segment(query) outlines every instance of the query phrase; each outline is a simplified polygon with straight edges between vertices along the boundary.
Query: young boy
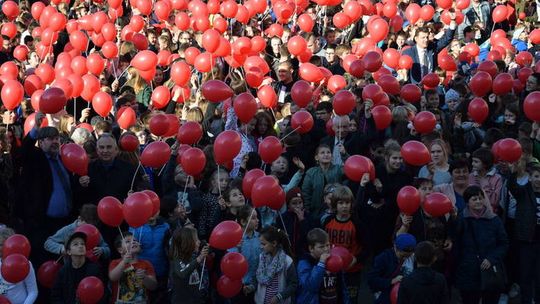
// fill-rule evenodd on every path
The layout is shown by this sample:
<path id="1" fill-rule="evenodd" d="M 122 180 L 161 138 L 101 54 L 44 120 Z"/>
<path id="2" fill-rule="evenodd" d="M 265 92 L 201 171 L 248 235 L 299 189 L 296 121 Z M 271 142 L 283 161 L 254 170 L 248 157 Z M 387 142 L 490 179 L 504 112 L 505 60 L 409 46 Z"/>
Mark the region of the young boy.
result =
<path id="1" fill-rule="evenodd" d="M 331 207 L 336 213 L 325 220 L 323 226 L 329 236 L 329 240 L 332 245 L 346 248 L 355 258 L 350 265 L 343 265 L 346 273 L 347 288 L 350 296 L 351 302 L 355 303 L 357 298 L 360 282 L 360 272 L 362 268 L 362 263 L 367 255 L 366 244 L 365 246 L 366 235 L 365 230 L 362 226 L 357 211 L 353 209 L 353 204 L 354 198 L 352 192 L 347 186 L 337 186 L 331 197 Z"/>
<path id="2" fill-rule="evenodd" d="M 425 241 L 418 244 L 415 250 L 415 259 L 418 267 L 408 276 L 403 279 L 400 285 L 397 302 L 400 304 L 417 303 L 439 303 L 443 304 L 449 302 L 448 291 L 445 277 L 441 274 L 433 270 L 431 266 L 436 260 L 435 247 L 430 241 Z"/>
<path id="3" fill-rule="evenodd" d="M 137 259 L 141 249 L 140 244 L 133 238 L 133 234 L 125 231 L 123 239 L 120 234 L 115 241 L 115 246 L 122 258 L 111 261 L 109 268 L 109 278 L 112 283 L 113 303 L 148 303 L 148 294 L 147 290 L 156 290 L 157 284 L 154 269 L 149 261 Z"/>
<path id="4" fill-rule="evenodd" d="M 299 280 L 299 287 L 297 293 L 297 303 L 308 303 L 312 304 L 325 303 L 351 303 L 346 286 L 343 272 L 337 273 L 332 273 L 326 270 L 326 262 L 330 255 L 330 244 L 328 234 L 323 230 L 319 228 L 314 228 L 307 234 L 307 238 L 309 253 L 299 260 L 297 268 Z"/>

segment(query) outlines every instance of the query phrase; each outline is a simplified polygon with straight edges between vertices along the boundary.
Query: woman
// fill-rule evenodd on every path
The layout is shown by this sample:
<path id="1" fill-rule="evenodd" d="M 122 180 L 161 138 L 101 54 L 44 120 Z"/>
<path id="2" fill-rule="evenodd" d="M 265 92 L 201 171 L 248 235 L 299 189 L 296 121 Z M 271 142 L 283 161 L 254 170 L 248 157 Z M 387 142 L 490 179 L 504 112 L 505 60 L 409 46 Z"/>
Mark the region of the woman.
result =
<path id="1" fill-rule="evenodd" d="M 481 271 L 488 271 L 495 266 L 500 272 L 503 259 L 506 254 L 508 247 L 508 239 L 501 219 L 495 215 L 487 198 L 483 190 L 477 186 L 470 186 L 465 191 L 463 196 L 467 204 L 464 211 L 464 217 L 458 222 L 458 230 L 456 244 L 458 246 L 457 255 L 456 287 L 460 290 L 463 304 L 478 304 L 481 300 L 483 304 L 499 303 L 500 291 L 494 290 L 482 290 L 481 277 Z"/>
<path id="2" fill-rule="evenodd" d="M 236 131 L 240 134 L 242 142 L 241 149 L 238 155 L 234 158 L 233 163 L 233 168 L 230 174 L 232 178 L 236 178 L 239 174 L 240 168 L 244 155 L 257 150 L 257 146 L 255 140 L 251 134 L 252 134 L 257 124 L 257 118 L 255 117 L 251 119 L 248 123 L 239 122 L 238 118 L 234 111 L 234 100 L 233 100 L 228 110 L 227 115 L 227 120 L 225 126 L 225 130 L 232 130 Z"/>
<path id="3" fill-rule="evenodd" d="M 272 127 L 274 124 L 272 117 L 268 112 L 259 112 L 254 116 L 257 121 L 255 128 L 252 134 L 256 138 L 256 142 L 257 146 L 265 137 L 270 136 L 276 136 L 276 132 Z"/>
<path id="4" fill-rule="evenodd" d="M 430 146 L 430 150 L 432 162 L 428 165 L 424 165 L 420 170 L 417 177 L 423 178 L 427 178 L 432 180 L 434 185 L 449 183 L 453 180 L 449 172 L 448 155 L 448 150 L 447 145 L 442 139 L 436 139 L 431 142 Z"/>
<path id="5" fill-rule="evenodd" d="M 148 83 L 140 74 L 135 68 L 131 67 L 128 70 L 128 80 L 125 86 L 129 86 L 133 88 L 136 95 L 136 99 L 139 106 L 139 111 L 142 113 L 146 112 L 147 109 L 150 104 L 152 91 Z"/>
<path id="6" fill-rule="evenodd" d="M 464 159 L 457 159 L 452 162 L 449 166 L 449 171 L 452 177 L 451 183 L 444 184 L 440 184 L 434 187 L 434 192 L 440 192 L 444 194 L 449 198 L 453 205 L 457 210 L 458 214 L 461 215 L 465 207 L 465 202 L 463 198 L 463 194 L 465 190 L 469 185 L 469 173 L 470 173 L 468 160 Z"/>
<path id="7" fill-rule="evenodd" d="M 462 43 L 457 39 L 453 39 L 447 48 L 448 53 L 454 60 L 458 60 L 461 53 Z"/>
<path id="8" fill-rule="evenodd" d="M 68 114 L 65 114 L 60 117 L 59 127 L 58 127 L 60 135 L 61 143 L 63 144 L 71 142 L 71 141 L 70 137 L 73 131 L 75 126 L 74 122 L 74 118 L 73 116 Z"/>

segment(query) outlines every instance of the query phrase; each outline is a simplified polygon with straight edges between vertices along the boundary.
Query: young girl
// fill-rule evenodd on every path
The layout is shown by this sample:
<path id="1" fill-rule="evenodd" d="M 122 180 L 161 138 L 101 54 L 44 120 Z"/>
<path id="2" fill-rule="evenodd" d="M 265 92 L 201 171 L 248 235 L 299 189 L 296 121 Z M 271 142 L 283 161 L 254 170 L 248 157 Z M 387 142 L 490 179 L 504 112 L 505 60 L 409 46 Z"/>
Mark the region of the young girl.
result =
<path id="1" fill-rule="evenodd" d="M 175 231 L 172 239 L 171 254 L 171 268 L 170 275 L 172 282 L 172 294 L 171 303 L 204 303 L 208 293 L 208 272 L 206 267 L 202 270 L 202 265 L 208 254 L 209 247 L 206 245 L 199 251 L 201 244 L 197 235 L 197 230 L 190 227 L 183 227 L 182 229 Z M 201 279 L 203 280 L 201 285 Z"/>
<path id="2" fill-rule="evenodd" d="M 332 150 L 326 145 L 321 145 L 316 149 L 315 158 L 319 166 L 311 168 L 306 172 L 302 188 L 302 194 L 304 198 L 304 203 L 306 208 L 314 219 L 320 219 L 321 216 L 325 209 L 325 205 L 323 203 L 323 190 L 325 185 L 331 183 L 340 183 L 343 179 L 343 167 L 340 165 L 334 165 L 333 162 Z"/>
<path id="3" fill-rule="evenodd" d="M 491 205 L 492 209 L 495 213 L 499 210 L 499 206 L 500 202 L 502 185 L 502 177 L 497 172 L 495 167 L 493 167 L 494 159 L 492 152 L 487 148 L 481 148 L 473 152 L 472 157 L 472 171 L 469 176 L 469 185 L 475 185 L 481 187 L 485 193 Z"/>
<path id="4" fill-rule="evenodd" d="M 295 268 L 292 258 L 288 255 L 289 247 L 287 237 L 284 232 L 272 226 L 269 226 L 261 231 L 260 237 L 261 247 L 263 251 L 260 255 L 258 268 L 256 274 L 258 286 L 255 296 L 255 303 L 259 304 L 282 303 L 288 304 L 293 302 L 291 298 L 295 294 L 298 282 Z"/>
<path id="5" fill-rule="evenodd" d="M 242 192 L 242 183 L 237 180 L 233 180 L 225 191 L 220 199 L 220 205 L 225 205 L 226 209 L 225 213 L 223 217 L 224 220 L 236 220 L 239 210 L 244 206 L 246 201 L 244 196 Z"/>
<path id="6" fill-rule="evenodd" d="M 229 182 L 229 175 L 225 169 L 222 168 L 218 170 L 215 170 L 210 179 L 208 192 L 203 192 L 201 195 L 201 203 L 202 207 L 196 225 L 198 228 L 199 237 L 202 239 L 208 239 L 213 228 L 220 222 L 222 214 L 226 207 L 226 206 L 220 204 L 220 194 L 224 192 Z"/>

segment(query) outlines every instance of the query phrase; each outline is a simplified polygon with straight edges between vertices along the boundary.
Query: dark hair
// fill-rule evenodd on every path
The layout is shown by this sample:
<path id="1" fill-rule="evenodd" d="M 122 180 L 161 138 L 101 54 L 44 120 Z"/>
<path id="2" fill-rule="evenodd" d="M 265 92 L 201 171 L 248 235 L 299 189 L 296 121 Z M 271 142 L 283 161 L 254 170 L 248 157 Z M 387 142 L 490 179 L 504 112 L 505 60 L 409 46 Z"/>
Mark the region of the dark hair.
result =
<path id="1" fill-rule="evenodd" d="M 474 158 L 478 158 L 483 164 L 486 170 L 487 170 L 492 167 L 494 162 L 494 158 L 492 153 L 490 149 L 486 148 L 480 148 L 473 152 L 472 157 Z"/>
<path id="2" fill-rule="evenodd" d="M 197 230 L 194 228 L 188 226 L 184 226 L 183 228 L 175 230 L 172 237 L 170 253 L 171 257 L 180 259 L 182 261 L 186 262 L 190 261 L 194 251 L 196 250 L 195 245 L 195 238 L 197 235 Z"/>
<path id="3" fill-rule="evenodd" d="M 453 170 L 465 168 L 469 169 L 469 163 L 466 159 L 462 158 L 458 158 L 460 159 L 456 159 L 450 162 L 449 167 L 449 172 L 452 173 L 453 171 Z"/>
<path id="4" fill-rule="evenodd" d="M 237 222 L 241 225 L 242 225 L 242 221 L 248 221 L 251 216 L 254 209 L 249 205 L 244 205 L 238 210 L 236 218 Z"/>
<path id="5" fill-rule="evenodd" d="M 230 200 L 230 195 L 232 191 L 232 190 L 236 189 L 240 190 L 241 193 L 242 191 L 242 180 L 240 179 L 237 179 L 230 181 L 228 185 L 226 190 L 224 191 L 222 196 L 225 201 L 229 202 Z"/>
<path id="6" fill-rule="evenodd" d="M 248 159 L 246 165 L 246 171 L 257 168 L 261 168 L 262 162 L 262 160 L 260 156 L 257 152 L 249 152 L 248 155 Z"/>
<path id="7" fill-rule="evenodd" d="M 463 193 L 463 198 L 466 204 L 468 204 L 468 202 L 472 197 L 480 195 L 480 196 L 485 197 L 485 195 L 483 191 L 479 186 L 474 185 L 466 188 Z"/>
<path id="8" fill-rule="evenodd" d="M 435 255 L 435 247 L 433 243 L 429 241 L 425 241 L 418 243 L 415 249 L 415 258 L 418 264 L 425 265 L 430 265 L 433 263 Z"/>
<path id="9" fill-rule="evenodd" d="M 323 244 L 329 241 L 329 236 L 327 232 L 320 228 L 315 228 L 311 230 L 310 230 L 307 235 L 307 243 L 309 247 L 315 246 L 317 244 Z"/>
<path id="10" fill-rule="evenodd" d="M 114 243 L 115 248 L 117 249 L 121 248 L 123 244 L 122 243 L 125 238 L 130 236 L 134 236 L 132 235 L 134 234 L 128 231 L 124 231 L 115 238 Z"/>
<path id="11" fill-rule="evenodd" d="M 290 242 L 288 238 L 288 237 L 283 230 L 277 228 L 272 226 L 268 226 L 261 231 L 260 234 L 261 237 L 264 237 L 265 240 L 271 243 L 276 242 L 278 246 L 282 248 L 286 254 L 291 255 Z"/>
<path id="12" fill-rule="evenodd" d="M 337 207 L 338 202 L 347 202 L 351 204 L 351 206 L 354 202 L 354 196 L 352 192 L 349 187 L 340 185 L 338 186 L 337 186 L 333 192 L 331 197 L 330 204 L 333 209 L 336 209 Z"/>
<path id="13" fill-rule="evenodd" d="M 431 183 L 433 186 L 433 180 L 426 178 L 415 178 L 414 181 L 413 186 L 416 188 L 420 188 L 421 185 L 425 183 Z"/>
<path id="14" fill-rule="evenodd" d="M 415 34 L 415 38 L 421 33 L 425 33 L 429 35 L 430 31 L 429 28 L 425 27 L 421 27 L 417 29 Z"/>
<path id="15" fill-rule="evenodd" d="M 506 105 L 505 110 L 506 110 L 510 112 L 516 116 L 519 116 L 519 105 L 516 103 L 510 103 Z"/>
<path id="16" fill-rule="evenodd" d="M 98 222 L 97 206 L 93 204 L 84 204 L 81 208 L 79 215 L 83 221 L 89 224 L 91 224 L 95 226 L 99 221 Z"/>
<path id="17" fill-rule="evenodd" d="M 323 110 L 327 112 L 328 113 L 332 112 L 333 108 L 332 103 L 330 102 L 321 102 L 317 105 L 316 110 L 317 111 L 323 111 Z"/>
<path id="18" fill-rule="evenodd" d="M 483 141 L 488 147 L 492 146 L 494 143 L 503 138 L 503 134 L 502 131 L 497 128 L 491 128 L 487 130 Z"/>

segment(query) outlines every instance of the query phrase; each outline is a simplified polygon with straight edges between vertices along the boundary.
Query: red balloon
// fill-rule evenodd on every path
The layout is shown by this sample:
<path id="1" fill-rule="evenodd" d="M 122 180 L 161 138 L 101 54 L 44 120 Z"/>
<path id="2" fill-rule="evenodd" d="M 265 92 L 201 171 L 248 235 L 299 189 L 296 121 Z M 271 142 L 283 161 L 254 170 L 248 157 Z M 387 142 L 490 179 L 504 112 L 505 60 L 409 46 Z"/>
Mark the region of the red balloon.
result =
<path id="1" fill-rule="evenodd" d="M 9 111 L 13 111 L 14 109 L 18 107 L 24 96 L 24 89 L 22 85 L 16 80 L 8 80 L 3 86 L 0 93 L 2 101 L 4 105 Z"/>
<path id="2" fill-rule="evenodd" d="M 313 89 L 310 84 L 306 81 L 302 80 L 297 80 L 293 85 L 291 89 L 291 97 L 294 102 L 301 108 L 303 108 L 307 107 L 310 102 L 313 95 Z"/>
<path id="3" fill-rule="evenodd" d="M 3 259 L 12 254 L 20 254 L 28 258 L 30 254 L 31 248 L 30 244 L 28 240 L 24 235 L 18 234 L 14 234 L 5 240 L 3 246 L 2 253 Z"/>
<path id="4" fill-rule="evenodd" d="M 108 93 L 100 91 L 95 94 L 92 99 L 92 106 L 96 112 L 97 113 L 102 117 L 104 118 L 108 116 L 111 110 L 113 105 L 113 101 L 111 96 Z"/>
<path id="5" fill-rule="evenodd" d="M 387 37 L 389 30 L 389 26 L 387 22 L 383 19 L 381 18 L 377 18 L 379 19 L 373 20 L 374 21 L 368 23 L 368 30 L 371 38 L 376 42 L 382 41 L 383 40 Z"/>
<path id="6" fill-rule="evenodd" d="M 264 163 L 270 164 L 279 158 L 283 151 L 283 147 L 280 140 L 274 136 L 268 136 L 261 141 L 258 148 L 259 154 Z"/>
<path id="7" fill-rule="evenodd" d="M 316 66 L 311 63 L 302 63 L 299 70 L 299 74 L 301 78 L 309 82 L 319 82 L 324 79 L 324 74 L 319 70 L 317 66 Z"/>
<path id="8" fill-rule="evenodd" d="M 149 121 L 149 128 L 151 133 L 159 137 L 165 135 L 167 132 L 169 128 L 169 123 L 165 114 L 156 114 L 151 117 Z"/>
<path id="9" fill-rule="evenodd" d="M 346 90 L 341 90 L 334 96 L 333 100 L 333 104 L 334 112 L 338 115 L 347 115 L 352 112 L 352 111 L 356 105 L 356 99 L 354 95 L 350 91 Z"/>
<path id="10" fill-rule="evenodd" d="M 16 47 L 15 48 L 13 52 L 13 57 L 22 62 L 26 60 L 28 55 L 29 51 L 28 47 L 24 45 L 20 45 Z"/>
<path id="11" fill-rule="evenodd" d="M 51 88 L 46 89 L 41 96 L 39 103 L 39 108 L 41 112 L 49 114 L 54 114 L 58 112 L 64 108 L 66 104 L 67 100 L 66 96 L 63 90 L 59 88 L 53 87 L 49 87 Z"/>
<path id="12" fill-rule="evenodd" d="M 396 50 L 392 48 L 389 48 L 384 51 L 383 56 L 383 60 L 385 64 L 389 67 L 393 69 L 397 69 L 399 67 L 399 63 L 400 53 Z"/>
<path id="13" fill-rule="evenodd" d="M 377 80 L 377 82 L 383 90 L 383 91 L 387 93 L 387 94 L 396 95 L 400 94 L 400 92 L 401 88 L 398 80 L 392 75 L 386 74 L 386 75 L 379 76 L 381 77 Z"/>
<path id="14" fill-rule="evenodd" d="M 390 125 L 392 121 L 392 115 L 391 111 L 387 106 L 383 105 L 377 105 L 371 109 L 371 114 L 372 114 L 375 125 L 378 130 L 383 130 L 390 126 Z"/>
<path id="15" fill-rule="evenodd" d="M 264 171 L 260 169 L 253 169 L 249 171 L 248 171 L 242 180 L 242 189 L 243 193 L 246 198 L 251 198 L 251 191 L 253 187 L 253 186 L 257 179 L 265 175 Z"/>
<path id="16" fill-rule="evenodd" d="M 530 32 L 529 36 L 533 44 L 539 44 L 540 42 L 540 29 L 534 29 L 534 30 Z"/>
<path id="17" fill-rule="evenodd" d="M 192 122 L 187 122 L 180 127 L 178 131 L 177 138 L 180 143 L 185 144 L 192 145 L 198 142 L 202 137 L 202 128 L 199 123 L 191 121 Z"/>
<path id="18" fill-rule="evenodd" d="M 423 207 L 424 211 L 433 217 L 439 217 L 449 213 L 453 210 L 453 205 L 449 198 L 445 195 L 441 193 L 436 192 L 430 194 L 426 196 L 422 207 Z"/>
<path id="19" fill-rule="evenodd" d="M 83 84 L 83 89 L 81 93 L 81 97 L 85 100 L 89 102 L 91 102 L 91 101 L 95 94 L 99 91 L 100 87 L 100 83 L 98 79 L 94 75 L 90 74 L 85 74 L 87 75 L 82 76 Z"/>
<path id="20" fill-rule="evenodd" d="M 93 53 L 88 56 L 86 61 L 87 67 L 89 72 L 97 76 L 99 76 L 102 72 L 105 66 L 103 58 L 97 53 Z"/>
<path id="21" fill-rule="evenodd" d="M 159 168 L 167 163 L 170 157 L 171 150 L 168 144 L 160 141 L 156 141 L 149 144 L 143 151 L 140 158 L 141 162 L 144 166 L 155 168 Z"/>
<path id="22" fill-rule="evenodd" d="M 497 5 L 493 11 L 492 14 L 492 19 L 495 23 L 499 23 L 507 19 L 508 15 L 508 10 L 506 5 Z"/>
<path id="23" fill-rule="evenodd" d="M 382 65 L 383 62 L 381 54 L 375 51 L 369 51 L 364 55 L 363 59 L 365 70 L 372 73 L 378 70 L 379 70 Z"/>
<path id="24" fill-rule="evenodd" d="M 411 216 L 416 213 L 421 203 L 421 197 L 419 191 L 415 187 L 411 186 L 405 186 L 398 191 L 397 202 L 398 206 L 401 212 L 407 215 Z"/>
<path id="25" fill-rule="evenodd" d="M 82 304 L 94 304 L 100 301 L 104 294 L 104 288 L 103 284 L 100 279 L 94 276 L 89 276 L 80 281 L 79 285 L 78 285 L 76 293 L 78 298 Z"/>
<path id="26" fill-rule="evenodd" d="M 540 121 L 540 93 L 539 91 L 535 91 L 528 94 L 524 101 L 523 108 L 524 106 L 524 111 L 527 118 L 535 122 Z"/>
<path id="27" fill-rule="evenodd" d="M 292 55 L 298 56 L 299 55 L 305 51 L 307 47 L 307 43 L 303 37 L 301 36 L 294 36 L 289 39 L 289 40 L 287 44 L 287 47 L 289 51 Z"/>
<path id="28" fill-rule="evenodd" d="M 496 157 L 501 160 L 507 162 L 513 163 L 518 161 L 521 157 L 522 153 L 522 148 L 518 140 L 511 138 L 500 139 L 498 145 L 498 149 Z"/>
<path id="29" fill-rule="evenodd" d="M 492 61 L 484 61 L 480 63 L 477 69 L 477 71 L 481 71 L 486 72 L 492 77 L 496 77 L 496 76 L 498 73 L 498 69 L 496 64 Z"/>
<path id="30" fill-rule="evenodd" d="M 438 75 L 435 73 L 429 73 L 423 77 L 421 83 L 426 87 L 431 88 L 435 88 L 440 84 L 440 80 Z"/>
<path id="31" fill-rule="evenodd" d="M 220 266 L 222 273 L 233 280 L 241 280 L 248 271 L 248 263 L 244 256 L 240 253 L 234 252 L 229 252 L 222 258 Z"/>
<path id="32" fill-rule="evenodd" d="M 233 280 L 229 278 L 225 275 L 223 275 L 218 279 L 217 284 L 217 290 L 220 295 L 225 298 L 231 298 L 237 295 L 241 290 L 243 286 L 242 281 L 243 280 Z"/>
<path id="33" fill-rule="evenodd" d="M 95 248 L 99 244 L 101 237 L 101 235 L 99 231 L 94 225 L 88 224 L 82 224 L 75 229 L 74 232 L 81 232 L 85 234 L 87 239 L 86 240 L 86 245 L 87 249 L 91 249 Z"/>
<path id="34" fill-rule="evenodd" d="M 186 174 L 193 176 L 197 176 L 204 170 L 206 163 L 206 158 L 204 152 L 198 148 L 190 148 L 182 154 L 181 159 L 181 164 L 183 169 Z"/>
<path id="35" fill-rule="evenodd" d="M 81 31 L 77 30 L 72 32 L 69 36 L 69 41 L 73 47 L 77 50 L 82 52 L 86 51 L 86 50 L 88 46 L 88 37 Z"/>
<path id="36" fill-rule="evenodd" d="M 153 209 L 152 214 L 155 215 L 159 213 L 160 209 L 160 199 L 159 197 L 154 191 L 150 190 L 143 190 L 142 193 L 146 194 L 150 199 L 152 201 Z"/>
<path id="37" fill-rule="evenodd" d="M 281 188 L 277 179 L 272 176 L 262 176 L 255 181 L 251 190 L 251 195 L 253 206 L 258 207 L 269 206 L 274 205 L 276 199 L 278 199 L 275 194 L 279 193 Z"/>
<path id="38" fill-rule="evenodd" d="M 244 92 L 239 95 L 234 99 L 234 103 L 233 105 L 235 113 L 240 121 L 243 123 L 248 123 L 252 120 L 255 115 L 257 111 L 257 104 L 254 97 L 249 92 Z"/>
<path id="39" fill-rule="evenodd" d="M 216 138 L 213 148 L 214 152 L 214 156 L 216 163 L 222 165 L 231 161 L 239 154 L 242 145 L 242 141 L 240 135 L 235 131 L 231 130 L 227 130 L 219 134 Z"/>
<path id="40" fill-rule="evenodd" d="M 243 231 L 241 227 L 237 222 L 228 220 L 229 221 L 222 221 L 216 226 L 214 228 L 209 239 L 209 243 L 211 247 L 223 250 L 227 250 L 236 246 L 239 244 L 242 238 Z"/>
<path id="41" fill-rule="evenodd" d="M 24 280 L 27 276 L 29 272 L 30 268 L 30 264 L 28 260 L 25 256 L 21 254 L 15 253 L 3 258 L 1 267 L 0 271 L 3 279 L 7 282 L 14 284 L 18 283 Z"/>
<path id="42" fill-rule="evenodd" d="M 274 108 L 277 104 L 277 95 L 274 90 L 270 85 L 264 85 L 258 89 L 257 96 L 260 101 L 265 107 L 270 108 Z"/>
<path id="43" fill-rule="evenodd" d="M 347 248 L 339 246 L 336 246 L 331 249 L 330 254 L 332 256 L 338 256 L 342 259 L 343 265 L 344 270 L 347 270 L 353 261 L 354 258 Z"/>
<path id="44" fill-rule="evenodd" d="M 353 181 L 358 182 L 362 179 L 362 176 L 366 173 L 370 173 L 370 180 L 375 180 L 375 168 L 372 162 L 369 158 L 359 155 L 353 155 L 347 159 L 344 165 L 344 171 L 347 178 Z"/>
<path id="45" fill-rule="evenodd" d="M 434 129 L 437 123 L 436 118 L 434 114 L 428 111 L 422 111 L 416 115 L 413 121 L 413 125 L 415 129 L 418 133 L 423 134 L 431 133 Z"/>
<path id="46" fill-rule="evenodd" d="M 346 79 L 343 76 L 339 75 L 332 75 L 328 81 L 327 88 L 334 94 L 340 90 L 344 89 L 346 87 L 347 83 Z"/>
<path id="47" fill-rule="evenodd" d="M 457 70 L 457 66 L 455 60 L 451 56 L 447 54 L 443 54 L 438 57 L 438 63 L 441 68 L 447 71 L 455 71 Z"/>
<path id="48" fill-rule="evenodd" d="M 171 73 L 170 71 L 171 78 L 175 83 L 176 85 L 180 86 L 184 86 L 187 84 L 191 77 L 191 70 L 189 66 L 184 62 L 183 61 L 180 61 L 173 63 L 171 67 Z"/>
<path id="49" fill-rule="evenodd" d="M 123 214 L 124 218 L 130 227 L 137 228 L 145 224 L 152 217 L 153 213 L 153 205 L 152 201 L 148 195 L 144 193 L 140 192 L 135 192 L 127 197 L 124 203 L 123 208 Z"/>
<path id="50" fill-rule="evenodd" d="M 424 20 L 425 21 L 429 21 L 432 19 L 435 12 L 435 9 L 430 5 L 425 5 L 421 7 L 420 15 L 420 19 Z M 446 1 L 448 0 L 444 0 L 442 1 Z"/>
<path id="51" fill-rule="evenodd" d="M 53 260 L 51 260 L 42 264 L 39 268 L 37 274 L 37 279 L 40 284 L 45 287 L 49 289 L 53 287 L 57 277 L 58 273 L 62 267 L 62 265 Z"/>
<path id="52" fill-rule="evenodd" d="M 421 89 L 417 86 L 413 84 L 405 84 L 401 89 L 400 96 L 405 100 L 408 102 L 414 103 L 420 101 L 422 94 Z"/>
<path id="53" fill-rule="evenodd" d="M 166 114 L 166 118 L 168 122 L 168 129 L 166 133 L 162 136 L 166 138 L 175 136 L 178 132 L 180 127 L 180 121 L 176 115 L 174 114 Z"/>
<path id="54" fill-rule="evenodd" d="M 98 216 L 101 221 L 107 225 L 113 227 L 119 227 L 123 220 L 123 209 L 122 205 L 120 201 L 114 197 L 110 196 L 106 196 L 99 201 L 97 209 Z"/>
<path id="55" fill-rule="evenodd" d="M 38 76 L 34 75 L 29 75 L 24 81 L 24 90 L 26 94 L 31 96 L 36 90 L 41 90 L 45 87 L 44 86 L 41 80 Z M 15 79 L 17 78 L 12 78 Z"/>
<path id="56" fill-rule="evenodd" d="M 312 17 L 308 14 L 304 13 L 299 16 L 297 20 L 297 23 L 301 30 L 305 32 L 311 32 L 313 28 L 315 23 Z"/>
<path id="57" fill-rule="evenodd" d="M 212 102 L 220 102 L 229 98 L 235 94 L 230 87 L 220 80 L 209 80 L 203 84 L 202 89 L 202 93 L 204 97 L 208 100 Z"/>
<path id="58" fill-rule="evenodd" d="M 497 75 L 493 81 L 493 93 L 497 95 L 503 95 L 512 92 L 513 86 L 513 80 L 512 76 L 508 73 L 501 73 Z"/>
<path id="59" fill-rule="evenodd" d="M 485 100 L 479 97 L 475 97 L 469 104 L 468 109 L 468 113 L 471 118 L 476 122 L 480 124 L 481 124 L 486 120 L 489 115 L 489 108 Z"/>
<path id="60" fill-rule="evenodd" d="M 304 134 L 308 132 L 312 129 L 314 122 L 312 115 L 308 112 L 303 110 L 297 112 L 292 116 L 291 121 L 291 127 L 300 133 L 300 134 Z"/>
<path id="61" fill-rule="evenodd" d="M 342 271 L 344 269 L 344 265 L 343 260 L 340 255 L 331 255 L 326 261 L 326 270 L 335 273 Z"/>
<path id="62" fill-rule="evenodd" d="M 406 55 L 402 55 L 399 59 L 399 68 L 401 69 L 405 69 L 409 70 L 412 68 L 413 62 L 412 58 L 410 56 Z"/>
<path id="63" fill-rule="evenodd" d="M 129 129 L 131 126 L 135 125 L 136 121 L 136 115 L 134 110 L 130 107 L 124 106 L 119 109 L 116 116 L 116 119 L 120 127 L 125 130 Z"/>
<path id="64" fill-rule="evenodd" d="M 61 157 L 62 162 L 69 171 L 81 176 L 87 176 L 89 159 L 84 149 L 80 146 L 74 143 L 69 143 L 62 146 L 60 151 Z"/>
<path id="65" fill-rule="evenodd" d="M 361 60 L 354 60 L 350 65 L 349 69 L 349 73 L 353 76 L 357 78 L 361 78 L 364 76 L 365 66 L 363 61 Z"/>
<path id="66" fill-rule="evenodd" d="M 148 50 L 145 50 L 138 52 L 132 60 L 130 65 L 141 71 L 147 71 L 153 69 L 157 66 L 158 60 L 157 55 L 153 52 Z"/>
<path id="67" fill-rule="evenodd" d="M 203 33 L 202 38 L 202 45 L 206 50 L 207 51 L 212 53 L 216 51 L 218 49 L 221 35 L 219 32 L 214 29 L 208 29 Z"/>
<path id="68" fill-rule="evenodd" d="M 431 161 L 431 156 L 429 151 L 425 145 L 421 142 L 413 140 L 410 140 L 404 144 L 401 148 L 401 154 L 405 162 L 411 165 L 416 166 L 423 166 Z"/>
<path id="69" fill-rule="evenodd" d="M 171 99 L 171 95 L 168 87 L 167 87 L 163 85 L 155 88 L 154 89 L 151 96 L 152 105 L 157 109 L 161 109 L 167 106 L 169 102 Z"/>
<path id="70" fill-rule="evenodd" d="M 419 20 L 420 16 L 421 8 L 418 4 L 414 3 L 407 5 L 407 7 L 405 13 L 405 15 L 409 22 L 413 25 Z"/>
<path id="71" fill-rule="evenodd" d="M 475 96 L 480 97 L 484 96 L 491 90 L 492 86 L 492 78 L 487 72 L 479 71 L 472 77 L 469 83 L 469 86 L 471 90 Z"/>

